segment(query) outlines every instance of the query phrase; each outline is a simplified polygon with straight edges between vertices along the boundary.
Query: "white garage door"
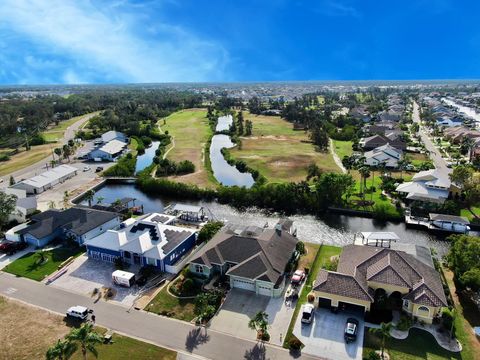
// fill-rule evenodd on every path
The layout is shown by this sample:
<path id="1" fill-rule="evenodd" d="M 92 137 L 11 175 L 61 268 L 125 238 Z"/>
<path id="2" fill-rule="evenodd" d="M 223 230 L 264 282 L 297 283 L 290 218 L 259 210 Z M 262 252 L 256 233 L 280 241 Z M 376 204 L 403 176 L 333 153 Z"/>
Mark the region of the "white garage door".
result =
<path id="1" fill-rule="evenodd" d="M 270 296 L 272 296 L 272 291 L 270 287 L 259 286 L 258 289 L 258 291 L 259 295 Z"/>
<path id="2" fill-rule="evenodd" d="M 233 286 L 233 287 L 247 290 L 254 291 L 255 291 L 255 285 L 254 283 L 249 281 L 243 280 L 234 279 Z"/>

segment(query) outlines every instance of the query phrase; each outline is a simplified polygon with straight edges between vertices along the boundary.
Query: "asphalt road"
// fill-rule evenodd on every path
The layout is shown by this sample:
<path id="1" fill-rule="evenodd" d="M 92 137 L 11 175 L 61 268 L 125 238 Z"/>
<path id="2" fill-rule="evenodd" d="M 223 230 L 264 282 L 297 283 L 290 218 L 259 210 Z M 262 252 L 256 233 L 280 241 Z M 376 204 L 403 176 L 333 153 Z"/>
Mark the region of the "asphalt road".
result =
<path id="1" fill-rule="evenodd" d="M 94 299 L 23 278 L 19 278 L 6 273 L 0 272 L 0 294 L 60 314 L 64 314 L 67 308 L 74 305 L 82 305 L 93 309 L 96 316 L 96 323 L 101 326 L 112 329 L 116 332 L 184 353 L 190 353 L 210 359 L 220 359 L 224 360 L 235 359 L 294 359 L 287 350 L 276 346 L 262 345 L 254 341 L 238 338 L 215 331 L 197 327 L 191 324 L 142 311 L 130 310 L 124 307 L 103 301 L 94 302 Z M 319 359 L 301 354 L 301 359 Z"/>
<path id="2" fill-rule="evenodd" d="M 28 178 L 36 175 L 46 170 L 46 164 L 51 162 L 51 154 L 49 156 L 33 164 L 13 172 L 7 175 L 3 176 L 4 181 L 8 182 L 11 175 L 16 179 Z M 64 144 L 75 137 L 75 132 L 79 129 L 89 120 L 97 114 L 96 112 L 84 115 L 77 121 L 66 129 L 63 139 L 61 144 Z M 55 147 L 59 147 L 59 144 L 55 144 Z"/>
<path id="3" fill-rule="evenodd" d="M 419 134 L 423 143 L 428 151 L 430 152 L 430 157 L 434 163 L 435 167 L 441 171 L 445 172 L 447 174 L 451 171 L 447 166 L 447 162 L 443 158 L 439 150 L 430 139 L 426 133 L 425 129 L 422 127 L 420 117 L 418 104 L 414 100 L 413 105 L 412 120 L 419 124 Z"/>

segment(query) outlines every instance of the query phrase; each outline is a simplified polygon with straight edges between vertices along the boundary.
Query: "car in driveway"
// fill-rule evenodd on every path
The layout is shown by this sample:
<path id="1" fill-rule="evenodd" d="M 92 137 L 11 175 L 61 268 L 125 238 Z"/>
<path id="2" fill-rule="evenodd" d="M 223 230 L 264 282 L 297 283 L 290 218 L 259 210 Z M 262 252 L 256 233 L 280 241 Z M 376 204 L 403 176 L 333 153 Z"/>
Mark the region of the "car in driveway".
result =
<path id="1" fill-rule="evenodd" d="M 291 284 L 295 286 L 301 284 L 305 278 L 305 272 L 301 270 L 296 270 L 293 275 L 291 280 Z"/>
<path id="2" fill-rule="evenodd" d="M 95 172 L 100 172 L 104 170 L 104 168 L 100 166 L 98 166 L 97 168 L 96 166 Z"/>
<path id="3" fill-rule="evenodd" d="M 92 169 L 88 166 L 84 166 L 83 171 L 84 172 L 90 171 Z"/>
<path id="4" fill-rule="evenodd" d="M 344 334 L 344 338 L 346 342 L 347 343 L 356 341 L 358 332 L 359 322 L 357 319 L 353 318 L 348 318 L 345 327 Z"/>
<path id="5" fill-rule="evenodd" d="M 311 324 L 314 318 L 315 308 L 313 304 L 304 304 L 302 307 L 302 315 L 301 322 L 304 324 Z"/>
<path id="6" fill-rule="evenodd" d="M 22 241 L 17 241 L 19 242 L 5 240 L 1 242 L 0 243 L 0 253 L 5 253 L 9 255 L 13 255 L 14 254 L 18 251 L 20 251 L 24 249 L 28 246 L 28 244 Z"/>

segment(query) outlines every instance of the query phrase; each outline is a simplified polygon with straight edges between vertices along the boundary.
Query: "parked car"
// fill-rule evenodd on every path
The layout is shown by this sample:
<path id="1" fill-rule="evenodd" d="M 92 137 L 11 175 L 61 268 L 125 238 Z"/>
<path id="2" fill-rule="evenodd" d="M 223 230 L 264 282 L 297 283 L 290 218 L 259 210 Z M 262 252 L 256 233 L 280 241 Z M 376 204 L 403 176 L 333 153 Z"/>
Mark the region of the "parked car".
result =
<path id="1" fill-rule="evenodd" d="M 67 317 L 76 318 L 82 320 L 82 321 L 87 319 L 89 313 L 91 313 L 91 309 L 90 311 L 87 307 L 77 305 L 77 306 L 70 307 L 67 311 L 66 314 Z"/>
<path id="2" fill-rule="evenodd" d="M 15 242 L 13 241 L 3 240 L 5 241 L 0 242 L 0 251 L 1 253 L 5 253 L 9 255 L 12 255 L 18 251 L 25 249 L 28 245 L 28 244 L 22 241 Z"/>
<path id="3" fill-rule="evenodd" d="M 347 343 L 356 341 L 358 330 L 359 322 L 357 319 L 353 318 L 348 318 L 345 327 L 344 336 L 345 340 Z"/>
<path id="4" fill-rule="evenodd" d="M 294 285 L 298 285 L 302 283 L 305 278 L 305 272 L 301 270 L 296 270 L 293 275 L 291 281 L 292 284 Z"/>
<path id="5" fill-rule="evenodd" d="M 96 171 L 95 169 L 96 172 L 100 172 L 104 170 L 104 168 L 100 166 L 96 167 Z"/>
<path id="6" fill-rule="evenodd" d="M 302 315 L 301 322 L 307 324 L 311 324 L 314 318 L 314 311 L 315 309 L 313 304 L 304 304 L 302 307 Z"/>
<path id="7" fill-rule="evenodd" d="M 86 172 L 91 170 L 92 169 L 88 166 L 86 166 L 83 168 L 83 172 Z"/>

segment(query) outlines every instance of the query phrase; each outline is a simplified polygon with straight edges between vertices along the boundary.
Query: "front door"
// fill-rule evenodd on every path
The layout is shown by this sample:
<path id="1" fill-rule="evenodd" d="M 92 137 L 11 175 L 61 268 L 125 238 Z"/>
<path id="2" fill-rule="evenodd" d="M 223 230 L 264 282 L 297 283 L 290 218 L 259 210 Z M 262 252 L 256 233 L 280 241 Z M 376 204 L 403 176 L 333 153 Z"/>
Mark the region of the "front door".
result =
<path id="1" fill-rule="evenodd" d="M 134 264 L 140 265 L 140 256 L 136 254 L 134 254 L 133 257 Z"/>

